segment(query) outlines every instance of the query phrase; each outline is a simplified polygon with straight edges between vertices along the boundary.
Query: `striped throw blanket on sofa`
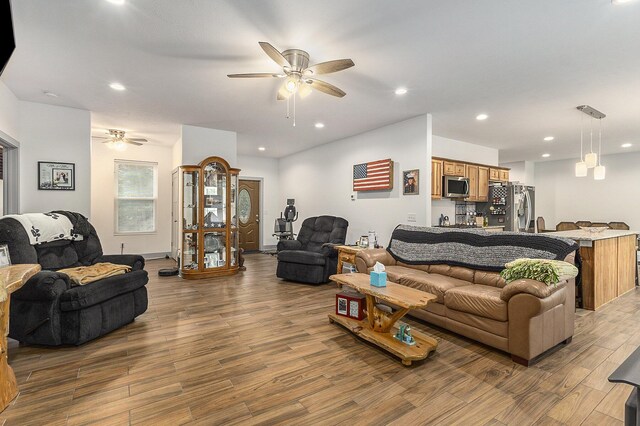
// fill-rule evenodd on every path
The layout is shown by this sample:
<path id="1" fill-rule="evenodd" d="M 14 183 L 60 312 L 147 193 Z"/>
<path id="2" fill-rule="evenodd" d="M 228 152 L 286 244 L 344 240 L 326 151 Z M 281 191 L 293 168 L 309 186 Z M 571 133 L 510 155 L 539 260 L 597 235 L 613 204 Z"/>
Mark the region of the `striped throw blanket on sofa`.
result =
<path id="1" fill-rule="evenodd" d="M 426 227 L 399 225 L 393 232 L 387 251 L 398 261 L 412 265 L 444 264 L 488 271 L 502 271 L 507 263 L 522 258 L 563 260 L 579 247 L 574 240 L 543 234 L 536 234 L 509 232 L 489 232 L 479 229 L 461 229 Z"/>

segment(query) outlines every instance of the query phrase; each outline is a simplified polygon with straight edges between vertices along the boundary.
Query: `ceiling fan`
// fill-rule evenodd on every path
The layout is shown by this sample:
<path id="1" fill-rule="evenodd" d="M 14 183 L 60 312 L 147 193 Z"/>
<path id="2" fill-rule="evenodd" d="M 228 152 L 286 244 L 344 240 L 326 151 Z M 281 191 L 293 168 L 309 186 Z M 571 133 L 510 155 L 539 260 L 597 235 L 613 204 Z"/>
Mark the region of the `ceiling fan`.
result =
<path id="1" fill-rule="evenodd" d="M 341 59 L 324 62 L 309 66 L 309 54 L 305 51 L 298 49 L 289 49 L 281 52 L 267 42 L 258 42 L 266 54 L 283 69 L 283 73 L 264 73 L 228 74 L 228 78 L 287 78 L 278 91 L 277 100 L 284 100 L 297 93 L 303 98 L 310 94 L 313 89 L 340 98 L 345 96 L 346 92 L 331 84 L 315 78 L 316 75 L 328 74 L 347 69 L 355 65 L 351 59 Z"/>
<path id="2" fill-rule="evenodd" d="M 147 142 L 147 139 L 141 138 L 125 138 L 125 131 L 121 130 L 113 129 L 108 129 L 108 136 L 105 137 L 101 136 L 95 136 L 94 139 L 107 139 L 102 142 L 110 145 L 108 146 L 118 150 L 124 150 L 127 144 L 138 146 L 144 145 L 142 142 Z"/>

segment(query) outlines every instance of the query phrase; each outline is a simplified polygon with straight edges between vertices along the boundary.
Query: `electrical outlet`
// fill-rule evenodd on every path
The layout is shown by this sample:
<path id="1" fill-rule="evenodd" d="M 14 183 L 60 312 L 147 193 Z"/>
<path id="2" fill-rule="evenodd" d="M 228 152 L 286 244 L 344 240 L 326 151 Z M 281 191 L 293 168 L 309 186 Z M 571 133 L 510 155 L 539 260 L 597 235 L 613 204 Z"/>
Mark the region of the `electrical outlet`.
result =
<path id="1" fill-rule="evenodd" d="M 417 222 L 417 214 L 415 213 L 408 213 L 407 220 L 409 222 Z"/>

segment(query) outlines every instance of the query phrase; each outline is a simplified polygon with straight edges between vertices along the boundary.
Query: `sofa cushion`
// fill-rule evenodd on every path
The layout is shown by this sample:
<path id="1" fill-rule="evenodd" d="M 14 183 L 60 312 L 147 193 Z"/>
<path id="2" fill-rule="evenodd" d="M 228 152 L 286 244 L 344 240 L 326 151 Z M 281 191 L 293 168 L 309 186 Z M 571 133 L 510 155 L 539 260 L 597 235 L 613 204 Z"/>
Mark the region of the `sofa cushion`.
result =
<path id="1" fill-rule="evenodd" d="M 479 316 L 451 309 L 446 309 L 446 315 L 447 319 L 459 322 L 495 335 L 507 338 L 508 336 L 508 330 L 509 322 L 502 321 L 498 321 L 494 319 Z"/>
<path id="2" fill-rule="evenodd" d="M 453 288 L 465 286 L 469 286 L 470 282 L 447 276 L 438 274 L 432 274 L 419 271 L 414 271 L 413 273 L 400 277 L 399 283 L 410 287 L 436 295 L 438 303 L 444 303 L 444 296 L 447 291 Z"/>
<path id="3" fill-rule="evenodd" d="M 148 275 L 146 271 L 141 270 L 128 273 L 107 278 L 81 286 L 74 287 L 64 292 L 60 297 L 60 309 L 63 311 L 72 311 L 89 307 L 105 301 L 122 294 L 131 292 L 146 285 L 148 281 Z"/>
<path id="4" fill-rule="evenodd" d="M 278 261 L 283 262 L 295 263 L 309 265 L 324 265 L 327 259 L 320 253 L 308 251 L 300 250 L 286 250 L 278 253 Z"/>
<path id="5" fill-rule="evenodd" d="M 508 321 L 507 303 L 500 299 L 501 289 L 496 287 L 488 286 L 478 284 L 474 284 L 463 287 L 458 287 L 450 289 L 445 293 L 444 300 L 447 308 L 501 321 Z"/>
<path id="6" fill-rule="evenodd" d="M 43 270 L 55 270 L 70 267 L 78 265 L 78 256 L 76 251 L 70 241 L 62 240 L 64 241 L 59 241 L 37 245 L 35 247 L 38 254 L 38 262 L 41 266 Z"/>
<path id="7" fill-rule="evenodd" d="M 498 272 L 476 271 L 474 277 L 474 283 L 484 285 L 502 288 L 506 285 L 506 281 L 502 278 Z"/>
<path id="8" fill-rule="evenodd" d="M 473 282 L 475 270 L 469 268 L 457 266 L 452 266 L 444 264 L 440 264 L 436 265 L 430 265 L 429 273 L 443 275 L 467 281 L 471 284 Z"/>
<path id="9" fill-rule="evenodd" d="M 394 265 L 385 266 L 385 270 L 387 274 L 387 279 L 392 282 L 399 283 L 401 278 L 403 277 L 417 272 L 414 268 L 400 266 Z M 370 268 L 370 272 L 374 268 Z"/>

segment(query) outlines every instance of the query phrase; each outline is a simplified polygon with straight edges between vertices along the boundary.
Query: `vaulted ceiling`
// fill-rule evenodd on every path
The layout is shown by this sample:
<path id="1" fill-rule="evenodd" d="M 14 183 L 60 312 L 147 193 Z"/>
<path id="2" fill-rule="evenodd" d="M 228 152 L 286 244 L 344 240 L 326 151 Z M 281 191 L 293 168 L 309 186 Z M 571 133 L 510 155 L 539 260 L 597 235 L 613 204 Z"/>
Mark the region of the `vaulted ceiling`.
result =
<path id="1" fill-rule="evenodd" d="M 157 143 L 174 144 L 183 123 L 238 132 L 239 153 L 278 157 L 428 112 L 433 113 L 435 134 L 501 149 L 501 161 L 538 160 L 547 151 L 552 159 L 577 157 L 581 114 L 575 110 L 576 105 L 589 104 L 605 113 L 605 152 L 619 152 L 624 141 L 640 151 L 640 0 L 614 6 L 610 0 L 531 0 L 527 1 L 417 0 L 324 0 L 319 2 L 223 0 L 127 0 L 120 6 L 105 0 L 13 0 L 17 49 L 2 78 L 20 99 L 92 110 L 95 130 L 110 127 L 129 129 L 129 136 L 144 136 Z M 267 41 L 280 49 L 301 48 L 310 53 L 312 63 L 351 57 L 357 66 L 322 78 L 348 92 L 342 100 L 318 92 L 297 103 L 297 127 L 285 118 L 285 103 L 276 101 L 277 79 L 229 80 L 226 73 L 276 72 L 280 69 L 262 51 L 256 42 Z M 115 80 L 128 88 L 120 93 L 108 87 Z M 403 85 L 409 93 L 398 97 L 393 90 Z M 490 117 L 481 123 L 474 118 L 484 112 Z M 326 125 L 322 130 L 313 126 L 318 120 Z M 554 142 L 543 142 L 544 136 L 555 136 Z M 43 91 L 56 92 L 57 98 L 46 96 Z M 260 145 L 268 149 L 263 153 L 257 152 Z M 403 141 L 388 141 L 401 147 Z"/>

